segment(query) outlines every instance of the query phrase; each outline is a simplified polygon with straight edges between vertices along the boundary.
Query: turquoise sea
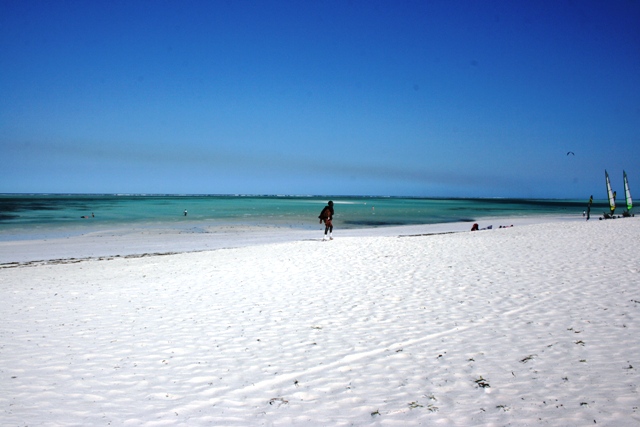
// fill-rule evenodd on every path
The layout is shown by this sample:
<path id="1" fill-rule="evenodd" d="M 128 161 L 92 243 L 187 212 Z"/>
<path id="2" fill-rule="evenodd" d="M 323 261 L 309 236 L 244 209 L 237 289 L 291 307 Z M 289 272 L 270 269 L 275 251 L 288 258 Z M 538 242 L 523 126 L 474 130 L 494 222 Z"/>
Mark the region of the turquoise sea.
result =
<path id="1" fill-rule="evenodd" d="M 587 205 L 587 200 L 475 199 L 319 196 L 166 195 L 4 194 L 0 196 L 0 241 L 70 236 L 96 231 L 126 228 L 187 228 L 191 230 L 207 227 L 233 225 L 286 227 L 300 229 L 317 229 L 319 213 L 329 199 L 335 202 L 334 226 L 338 229 L 420 224 L 430 224 L 463 221 L 473 222 L 488 217 L 555 215 L 572 215 L 581 216 Z M 598 201 L 592 208 L 593 216 L 606 209 L 606 202 Z"/>

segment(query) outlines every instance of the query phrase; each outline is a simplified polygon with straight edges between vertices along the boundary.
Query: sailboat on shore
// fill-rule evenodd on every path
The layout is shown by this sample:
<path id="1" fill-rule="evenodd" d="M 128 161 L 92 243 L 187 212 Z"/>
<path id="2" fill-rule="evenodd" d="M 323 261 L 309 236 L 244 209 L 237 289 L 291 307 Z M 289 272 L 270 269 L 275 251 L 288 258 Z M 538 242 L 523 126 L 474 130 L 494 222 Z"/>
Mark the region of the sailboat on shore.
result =
<path id="1" fill-rule="evenodd" d="M 609 175 L 605 169 L 605 176 L 607 192 L 608 200 L 609 201 L 610 213 L 603 212 L 603 219 L 610 219 L 614 218 L 614 212 L 616 207 L 615 200 L 616 196 L 616 192 L 612 190 L 610 182 Z"/>
<path id="2" fill-rule="evenodd" d="M 625 171 L 623 169 L 624 194 L 625 192 L 625 201 L 627 209 L 624 213 L 623 211 L 623 217 L 627 217 L 634 216 L 631 212 L 633 205 L 629 187 L 627 175 Z"/>
<path id="3" fill-rule="evenodd" d="M 605 178 L 610 211 L 609 213 L 605 212 L 604 211 L 603 216 L 598 219 L 615 219 L 614 213 L 616 208 L 616 192 L 612 190 L 610 182 L 609 175 L 605 169 Z M 624 189 L 625 197 L 626 211 L 623 212 L 622 217 L 631 217 L 635 215 L 630 212 L 633 206 L 632 198 L 630 192 L 627 175 L 623 169 L 623 175 Z M 620 218 L 619 216 L 616 218 Z"/>

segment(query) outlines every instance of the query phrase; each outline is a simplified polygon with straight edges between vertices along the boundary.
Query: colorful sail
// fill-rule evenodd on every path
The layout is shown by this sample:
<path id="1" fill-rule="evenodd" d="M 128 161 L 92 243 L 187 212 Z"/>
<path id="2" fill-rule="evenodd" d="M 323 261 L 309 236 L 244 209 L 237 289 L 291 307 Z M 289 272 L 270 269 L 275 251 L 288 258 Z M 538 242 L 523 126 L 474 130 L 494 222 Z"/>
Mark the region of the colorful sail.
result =
<path id="1" fill-rule="evenodd" d="M 633 206 L 632 199 L 630 193 L 627 176 L 626 172 L 623 170 L 624 189 L 625 193 L 625 200 L 627 208 L 627 212 L 628 210 L 630 212 Z"/>
<path id="2" fill-rule="evenodd" d="M 613 214 L 615 210 L 615 194 L 612 190 L 611 188 L 610 181 L 607 171 L 605 169 L 605 176 L 606 180 L 607 192 L 609 203 L 611 214 Z"/>

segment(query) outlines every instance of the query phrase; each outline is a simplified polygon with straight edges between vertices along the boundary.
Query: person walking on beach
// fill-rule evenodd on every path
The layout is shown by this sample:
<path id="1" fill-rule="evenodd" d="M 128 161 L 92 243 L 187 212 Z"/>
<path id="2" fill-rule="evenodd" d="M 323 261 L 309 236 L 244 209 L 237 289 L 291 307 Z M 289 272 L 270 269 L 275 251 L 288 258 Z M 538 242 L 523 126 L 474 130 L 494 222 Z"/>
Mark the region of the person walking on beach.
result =
<path id="1" fill-rule="evenodd" d="M 333 202 L 329 201 L 327 205 L 323 209 L 319 215 L 320 223 L 325 222 L 325 229 L 324 234 L 323 241 L 327 239 L 327 232 L 329 237 L 329 240 L 333 240 L 332 235 L 333 226 L 332 223 L 332 218 L 334 214 Z"/>

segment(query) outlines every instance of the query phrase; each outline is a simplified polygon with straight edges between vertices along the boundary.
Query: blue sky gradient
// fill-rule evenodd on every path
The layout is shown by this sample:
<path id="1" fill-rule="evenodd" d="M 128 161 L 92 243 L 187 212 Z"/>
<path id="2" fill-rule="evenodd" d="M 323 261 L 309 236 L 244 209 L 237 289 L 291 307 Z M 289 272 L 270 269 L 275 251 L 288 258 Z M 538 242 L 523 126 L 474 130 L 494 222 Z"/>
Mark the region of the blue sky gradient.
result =
<path id="1" fill-rule="evenodd" d="M 622 169 L 626 170 L 633 190 L 640 187 L 640 7 L 639 1 L 231 1 L 0 1 L 0 192 L 391 195 L 400 196 L 564 198 L 605 198 L 604 169 L 608 170 L 615 188 L 622 189 Z"/>

